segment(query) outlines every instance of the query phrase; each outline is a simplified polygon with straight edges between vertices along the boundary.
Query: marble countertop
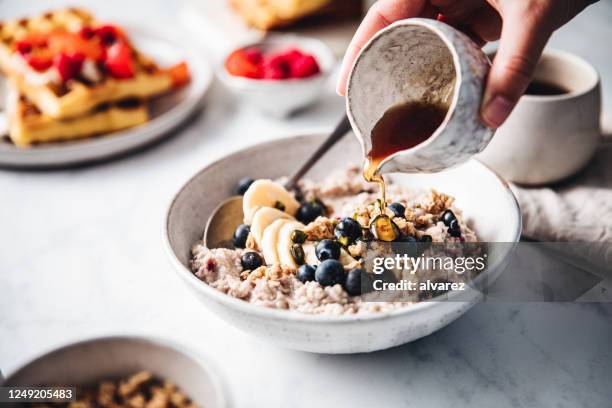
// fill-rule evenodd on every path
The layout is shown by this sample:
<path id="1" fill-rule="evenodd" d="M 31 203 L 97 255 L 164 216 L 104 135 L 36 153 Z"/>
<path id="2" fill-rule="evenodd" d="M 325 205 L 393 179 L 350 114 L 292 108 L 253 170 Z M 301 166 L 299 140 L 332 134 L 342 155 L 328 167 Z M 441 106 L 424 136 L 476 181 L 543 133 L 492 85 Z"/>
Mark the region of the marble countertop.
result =
<path id="1" fill-rule="evenodd" d="M 242 146 L 296 133 L 330 128 L 343 111 L 343 101 L 330 90 L 318 105 L 296 117 L 282 121 L 266 118 L 232 100 L 217 83 L 213 89 L 202 112 L 164 142 L 133 155 L 94 167 L 47 172 L 0 171 L 0 370 L 10 372 L 33 357 L 56 346 L 87 337 L 114 334 L 147 334 L 177 341 L 210 355 L 219 365 L 230 386 L 238 407 L 386 406 L 527 407 L 604 407 L 612 402 L 612 348 L 612 304 L 479 304 L 456 322 L 426 338 L 401 347 L 366 355 L 336 356 L 310 354 L 280 349 L 230 327 L 199 304 L 173 275 L 162 248 L 161 221 L 170 198 L 184 180 L 206 164 Z M 612 110 L 612 25 L 612 1 L 601 1 L 556 34 L 550 45 L 579 53 L 598 67 L 604 82 L 604 107 Z M 155 24 L 176 24 L 176 2 L 150 1 L 145 9 L 136 8 L 142 3 L 113 0 L 88 4 L 109 16 L 135 16 Z M 0 16 L 41 9 L 41 2 L 11 2 L 0 0 Z"/>

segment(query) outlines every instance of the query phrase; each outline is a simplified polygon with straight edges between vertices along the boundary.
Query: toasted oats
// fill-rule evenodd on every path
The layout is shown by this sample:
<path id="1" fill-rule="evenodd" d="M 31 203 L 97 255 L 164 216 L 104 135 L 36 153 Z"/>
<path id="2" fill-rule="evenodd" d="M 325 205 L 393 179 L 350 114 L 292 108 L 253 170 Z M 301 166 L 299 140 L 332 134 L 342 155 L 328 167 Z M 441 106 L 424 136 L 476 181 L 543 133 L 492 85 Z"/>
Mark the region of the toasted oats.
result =
<path id="1" fill-rule="evenodd" d="M 331 219 L 324 217 L 320 216 L 305 227 L 303 231 L 307 236 L 307 240 L 314 241 L 319 241 L 323 239 L 332 239 L 334 236 L 334 227 L 333 223 Z"/>
<path id="2" fill-rule="evenodd" d="M 355 258 L 358 257 L 360 258 L 364 256 L 366 251 L 367 247 L 363 241 L 358 241 L 348 247 L 348 251 L 351 256 Z"/>

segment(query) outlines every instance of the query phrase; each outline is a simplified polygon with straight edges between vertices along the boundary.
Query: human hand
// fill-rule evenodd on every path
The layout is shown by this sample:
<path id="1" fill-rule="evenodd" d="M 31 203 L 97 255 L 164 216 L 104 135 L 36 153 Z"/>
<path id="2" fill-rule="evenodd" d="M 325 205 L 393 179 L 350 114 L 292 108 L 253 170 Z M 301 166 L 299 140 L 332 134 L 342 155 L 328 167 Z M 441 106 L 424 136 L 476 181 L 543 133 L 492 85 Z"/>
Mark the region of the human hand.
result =
<path id="1" fill-rule="evenodd" d="M 375 33 L 397 20 L 413 17 L 435 18 L 439 14 L 443 15 L 444 21 L 465 32 L 480 45 L 499 39 L 500 43 L 488 77 L 481 107 L 481 116 L 484 124 L 497 129 L 504 122 L 528 86 L 543 49 L 551 35 L 555 30 L 569 21 L 587 6 L 596 1 L 588 0 L 378 0 L 370 9 L 353 38 L 344 57 L 341 74 L 337 91 L 343 96 L 346 92 L 346 84 L 350 70 L 360 50 Z"/>

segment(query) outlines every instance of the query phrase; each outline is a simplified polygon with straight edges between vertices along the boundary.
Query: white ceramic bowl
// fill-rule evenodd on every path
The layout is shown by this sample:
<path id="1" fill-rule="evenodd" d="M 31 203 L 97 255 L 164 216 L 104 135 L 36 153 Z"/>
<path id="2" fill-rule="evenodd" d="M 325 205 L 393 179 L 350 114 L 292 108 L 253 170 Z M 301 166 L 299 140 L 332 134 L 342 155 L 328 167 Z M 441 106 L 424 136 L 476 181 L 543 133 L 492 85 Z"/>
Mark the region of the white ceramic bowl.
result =
<path id="1" fill-rule="evenodd" d="M 287 116 L 314 103 L 320 95 L 335 65 L 335 58 L 329 47 L 319 40 L 305 37 L 290 35 L 267 37 L 263 42 L 247 44 L 236 48 L 255 46 L 260 47 L 267 52 L 295 47 L 314 56 L 317 60 L 322 71 L 318 74 L 307 78 L 279 80 L 263 80 L 240 77 L 229 74 L 225 68 L 225 61 L 220 61 L 217 65 L 216 73 L 221 82 L 242 101 L 249 103 L 264 113 L 277 117 Z"/>
<path id="2" fill-rule="evenodd" d="M 375 351 L 403 344 L 425 336 L 445 326 L 463 314 L 479 298 L 477 293 L 466 293 L 465 301 L 425 302 L 390 312 L 358 316 L 334 316 L 309 315 L 292 311 L 271 309 L 251 304 L 229 296 L 212 288 L 193 275 L 189 268 L 191 245 L 202 237 L 203 229 L 212 210 L 225 198 L 232 195 L 238 180 L 246 176 L 257 178 L 276 178 L 288 174 L 324 141 L 325 135 L 310 135 L 277 140 L 245 149 L 221 159 L 206 167 L 189 180 L 177 193 L 168 209 L 163 232 L 166 248 L 177 273 L 202 303 L 228 322 L 245 331 L 287 348 L 320 353 L 350 353 Z M 419 188 L 433 187 L 455 196 L 459 207 L 484 242 L 517 242 L 520 236 L 521 218 L 517 203 L 507 184 L 480 162 L 470 161 L 462 166 L 437 174 L 398 174 L 393 177 L 396 182 Z M 333 169 L 341 168 L 350 163 L 360 163 L 361 150 L 355 136 L 349 135 L 329 151 L 306 177 L 321 179 Z M 489 269 L 479 276 L 492 280 L 502 271 L 512 246 L 507 244 L 503 250 L 489 257 Z"/>
<path id="3" fill-rule="evenodd" d="M 164 379 L 169 379 L 199 406 L 208 407 L 225 408 L 231 405 L 224 383 L 213 364 L 196 353 L 188 350 L 184 347 L 164 341 L 138 337 L 104 337 L 74 343 L 48 352 L 26 364 L 7 377 L 1 386 L 34 385 L 40 384 L 73 386 L 88 385 L 105 379 L 126 377 L 142 370 L 146 370 Z"/>

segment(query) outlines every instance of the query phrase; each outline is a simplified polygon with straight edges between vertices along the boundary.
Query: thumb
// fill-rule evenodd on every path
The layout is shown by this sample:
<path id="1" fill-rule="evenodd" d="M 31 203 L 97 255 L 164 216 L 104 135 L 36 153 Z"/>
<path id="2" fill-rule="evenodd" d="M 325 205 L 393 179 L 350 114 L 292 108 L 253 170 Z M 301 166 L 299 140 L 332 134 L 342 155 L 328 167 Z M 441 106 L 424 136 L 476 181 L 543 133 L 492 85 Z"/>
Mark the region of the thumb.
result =
<path id="1" fill-rule="evenodd" d="M 519 2 L 510 2 L 507 10 L 502 10 L 503 22 L 500 44 L 488 77 L 481 110 L 482 121 L 492 128 L 497 128 L 505 121 L 528 86 L 542 51 L 552 32 L 552 28 L 543 23 L 546 19 L 542 11 L 530 10 Z"/>

